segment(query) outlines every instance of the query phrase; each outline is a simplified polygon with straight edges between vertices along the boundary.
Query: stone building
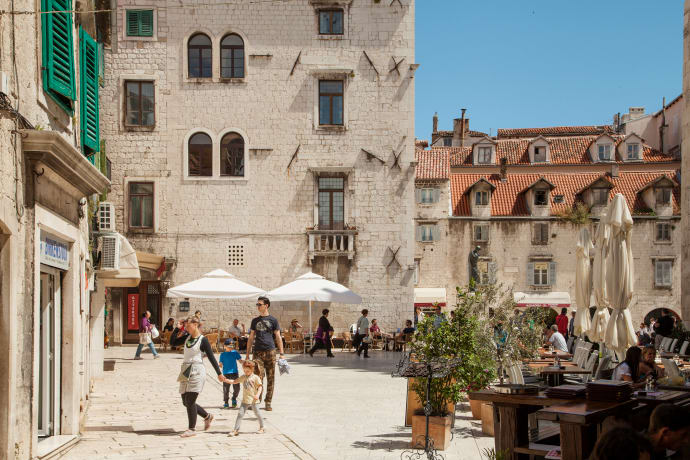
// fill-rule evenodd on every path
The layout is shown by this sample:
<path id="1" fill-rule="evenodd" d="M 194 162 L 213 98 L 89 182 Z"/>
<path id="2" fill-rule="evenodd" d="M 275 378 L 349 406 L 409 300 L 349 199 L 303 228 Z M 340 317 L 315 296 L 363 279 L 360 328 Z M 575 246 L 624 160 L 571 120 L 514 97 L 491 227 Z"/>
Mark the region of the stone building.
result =
<path id="1" fill-rule="evenodd" d="M 468 258 L 472 249 L 479 246 L 479 283 L 499 283 L 514 290 L 517 303 L 575 307 L 575 242 L 583 224 L 594 233 L 599 218 L 615 193 L 623 193 L 634 218 L 633 251 L 635 270 L 635 292 L 631 307 L 634 321 L 638 323 L 653 310 L 666 306 L 681 316 L 680 301 L 680 162 L 676 155 L 650 146 L 636 132 L 620 133 L 612 125 L 521 129 L 499 129 L 495 138 L 484 137 L 464 147 L 436 147 L 417 149 L 416 198 L 416 303 L 444 302 L 453 306 L 455 287 L 468 284 L 470 263 Z"/>
<path id="2" fill-rule="evenodd" d="M 683 98 L 681 106 L 682 114 L 682 127 L 681 132 L 684 137 L 690 138 L 690 97 L 684 97 L 690 90 L 690 34 L 688 33 L 690 25 L 690 0 L 686 0 L 684 6 L 684 24 L 683 43 L 684 47 L 683 74 Z M 681 302 L 686 323 L 690 317 L 690 236 L 690 210 L 687 205 L 682 208 L 682 216 L 681 225 L 683 238 L 681 255 L 682 263 L 682 297 Z M 690 145 L 686 144 L 681 148 L 682 156 L 682 169 L 686 174 L 690 169 Z M 686 195 L 690 193 L 690 185 L 687 181 L 682 184 L 683 191 Z"/>
<path id="3" fill-rule="evenodd" d="M 110 182 L 94 164 L 100 164 L 98 132 L 98 53 L 96 19 L 93 13 L 72 12 L 72 1 L 42 1 L 16 0 L 3 4 L 0 16 L 0 178 L 0 375 L 0 459 L 43 458 L 76 439 L 92 379 L 102 370 L 102 360 L 94 359 L 92 344 L 98 357 L 103 341 L 103 312 L 89 303 L 93 286 L 87 199 L 106 190 Z M 94 11 L 94 2 L 80 2 L 79 11 Z M 42 15 L 41 11 L 62 11 Z M 19 14 L 7 14 L 10 8 Z"/>
<path id="4" fill-rule="evenodd" d="M 414 2 L 354 2 L 350 0 L 299 0 L 288 2 L 204 2 L 196 7 L 193 2 L 120 0 L 112 17 L 112 42 L 105 55 L 102 131 L 112 163 L 112 192 L 108 199 L 115 204 L 117 230 L 127 238 L 139 255 L 146 252 L 152 260 L 148 270 L 142 265 L 140 285 L 109 288 L 109 333 L 114 342 L 136 342 L 136 326 L 129 323 L 135 311 L 151 310 L 156 323 L 201 309 L 208 326 L 227 326 L 235 316 L 247 325 L 256 312 L 254 300 L 218 302 L 193 300 L 188 303 L 165 297 L 165 288 L 195 279 L 218 267 L 251 284 L 270 290 L 311 270 L 343 284 L 362 295 L 363 305 L 333 305 L 331 319 L 339 332 L 351 324 L 363 306 L 392 328 L 412 311 L 414 171 Z M 295 317 L 307 328 L 307 303 L 274 304 L 271 309 L 284 327 Z"/>

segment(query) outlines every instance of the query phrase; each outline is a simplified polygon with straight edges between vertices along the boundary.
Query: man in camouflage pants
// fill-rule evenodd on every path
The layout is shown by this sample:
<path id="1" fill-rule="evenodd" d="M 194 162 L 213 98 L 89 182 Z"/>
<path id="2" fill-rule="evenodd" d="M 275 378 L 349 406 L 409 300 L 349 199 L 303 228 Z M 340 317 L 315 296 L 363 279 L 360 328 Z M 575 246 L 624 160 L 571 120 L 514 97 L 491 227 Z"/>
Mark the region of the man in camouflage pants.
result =
<path id="1" fill-rule="evenodd" d="M 262 381 L 265 374 L 267 380 L 265 402 L 265 410 L 270 412 L 274 388 L 275 380 L 276 352 L 276 343 L 278 346 L 280 358 L 284 358 L 282 337 L 280 335 L 280 327 L 277 319 L 269 314 L 270 300 L 265 297 L 259 297 L 256 304 L 260 315 L 252 320 L 250 328 L 250 333 L 247 344 L 246 359 L 249 360 L 250 353 L 253 351 L 253 360 L 258 366 L 258 374 Z"/>

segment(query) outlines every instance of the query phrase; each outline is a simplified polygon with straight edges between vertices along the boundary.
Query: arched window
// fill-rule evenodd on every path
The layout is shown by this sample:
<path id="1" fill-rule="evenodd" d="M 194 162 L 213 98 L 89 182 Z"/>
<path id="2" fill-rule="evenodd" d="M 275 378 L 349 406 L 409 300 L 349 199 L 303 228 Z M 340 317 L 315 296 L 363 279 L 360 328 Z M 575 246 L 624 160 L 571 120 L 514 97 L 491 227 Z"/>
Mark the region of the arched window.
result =
<path id="1" fill-rule="evenodd" d="M 189 78 L 210 78 L 212 75 L 212 46 L 210 38 L 206 34 L 199 33 L 192 36 L 188 42 L 188 70 Z"/>
<path id="2" fill-rule="evenodd" d="M 195 133 L 190 138 L 188 144 L 188 176 L 212 176 L 212 141 L 209 135 L 202 133 Z"/>
<path id="3" fill-rule="evenodd" d="M 224 37 L 221 42 L 221 77 L 226 78 L 244 78 L 244 44 L 242 38 L 235 34 L 229 34 Z"/>
<path id="4" fill-rule="evenodd" d="M 238 133 L 228 133 L 221 139 L 220 156 L 220 176 L 244 176 L 244 151 L 245 145 L 244 140 Z"/>

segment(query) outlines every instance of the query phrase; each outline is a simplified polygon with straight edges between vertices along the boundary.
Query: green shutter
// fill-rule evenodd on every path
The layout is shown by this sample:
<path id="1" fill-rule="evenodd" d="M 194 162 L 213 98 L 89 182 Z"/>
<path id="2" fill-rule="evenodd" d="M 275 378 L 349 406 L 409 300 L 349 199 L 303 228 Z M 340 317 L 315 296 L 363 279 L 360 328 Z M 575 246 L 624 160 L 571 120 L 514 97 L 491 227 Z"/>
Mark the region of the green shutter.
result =
<path id="1" fill-rule="evenodd" d="M 81 144 L 85 151 L 98 152 L 100 148 L 99 131 L 99 106 L 98 95 L 99 91 L 98 76 L 98 45 L 81 26 L 79 31 L 80 45 L 80 118 Z"/>
<path id="2" fill-rule="evenodd" d="M 126 17 L 126 24 L 127 36 L 138 36 L 149 37 L 153 36 L 153 10 L 127 10 Z"/>
<path id="3" fill-rule="evenodd" d="M 42 66 L 43 84 L 44 90 L 69 112 L 72 113 L 72 103 L 76 98 L 76 92 L 74 70 L 73 37 L 72 12 L 61 12 L 59 13 L 49 13 L 41 15 L 42 33 L 42 49 L 43 59 Z M 41 7 L 43 12 L 56 11 L 72 11 L 72 0 L 42 0 Z"/>

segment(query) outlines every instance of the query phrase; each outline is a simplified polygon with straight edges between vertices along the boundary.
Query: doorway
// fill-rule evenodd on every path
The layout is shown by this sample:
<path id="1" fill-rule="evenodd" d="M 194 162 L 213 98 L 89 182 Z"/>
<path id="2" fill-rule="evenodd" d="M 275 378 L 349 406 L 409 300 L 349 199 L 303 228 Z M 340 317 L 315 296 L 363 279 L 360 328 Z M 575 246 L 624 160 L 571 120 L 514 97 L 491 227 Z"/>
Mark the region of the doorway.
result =
<path id="1" fill-rule="evenodd" d="M 40 301 L 38 361 L 39 365 L 38 404 L 38 437 L 45 437 L 59 434 L 60 404 L 61 356 L 60 352 L 61 338 L 61 316 L 62 312 L 61 295 L 61 271 L 41 265 L 40 278 Z"/>
<path id="2" fill-rule="evenodd" d="M 148 310 L 151 314 L 150 322 L 156 326 L 160 332 L 162 329 L 162 299 L 159 281 L 141 281 L 138 287 L 128 288 L 124 288 L 121 300 L 122 318 L 123 343 L 139 343 L 139 326 L 142 313 Z"/>

